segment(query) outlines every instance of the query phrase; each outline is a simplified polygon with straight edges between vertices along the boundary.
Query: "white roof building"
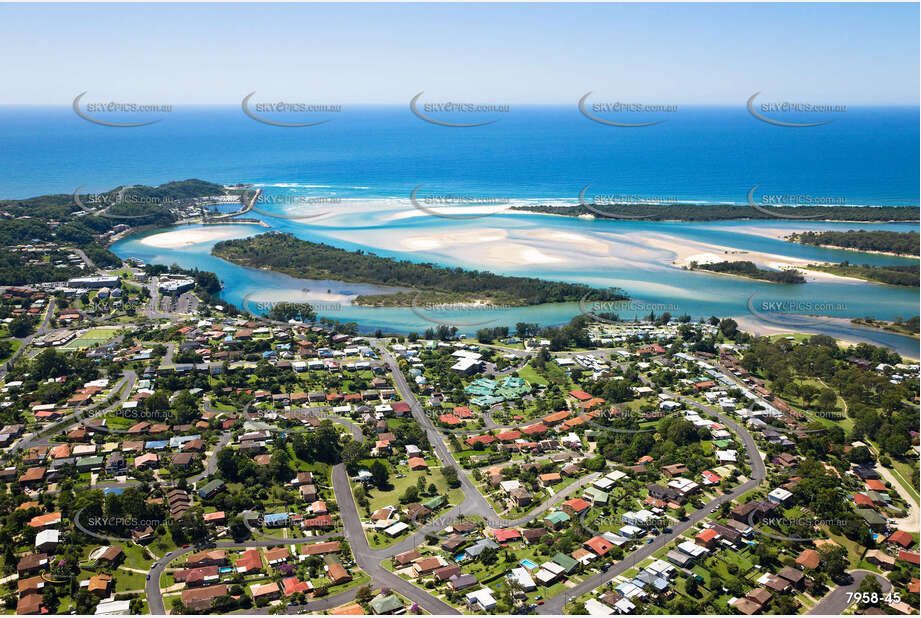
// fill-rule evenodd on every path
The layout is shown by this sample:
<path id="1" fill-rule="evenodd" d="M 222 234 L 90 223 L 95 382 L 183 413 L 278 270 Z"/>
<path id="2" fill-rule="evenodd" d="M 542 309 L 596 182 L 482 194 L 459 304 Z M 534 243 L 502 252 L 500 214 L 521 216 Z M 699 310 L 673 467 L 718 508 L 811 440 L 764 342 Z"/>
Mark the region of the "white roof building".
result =
<path id="1" fill-rule="evenodd" d="M 454 371 L 461 372 L 465 373 L 479 366 L 481 361 L 473 358 L 461 358 L 450 368 Z"/>
<path id="2" fill-rule="evenodd" d="M 468 604 L 480 606 L 484 610 L 488 611 L 496 606 L 496 602 L 490 590 L 486 588 L 481 588 L 481 589 L 467 594 L 465 598 Z"/>
<path id="3" fill-rule="evenodd" d="M 110 600 L 104 600 L 97 604 L 94 615 L 130 615 L 130 600 L 122 600 L 118 601 Z"/>
<path id="4" fill-rule="evenodd" d="M 785 502 L 794 495 L 791 492 L 783 488 L 779 487 L 769 492 L 767 498 L 772 502 L 776 503 L 781 504 Z"/>
<path id="5" fill-rule="evenodd" d="M 35 547 L 40 548 L 44 545 L 50 543 L 59 543 L 60 537 L 60 531 L 53 529 L 47 529 L 49 530 L 44 530 L 38 533 L 35 538 Z"/>
<path id="6" fill-rule="evenodd" d="M 631 614 L 635 610 L 636 606 L 626 598 L 622 598 L 615 603 L 615 610 L 620 614 Z"/>
<path id="7" fill-rule="evenodd" d="M 603 491 L 608 491 L 614 486 L 615 482 L 607 477 L 602 477 L 593 482 L 592 486 Z"/>
<path id="8" fill-rule="evenodd" d="M 697 558 L 708 553 L 708 551 L 705 547 L 698 545 L 691 541 L 687 540 L 677 545 L 679 550 L 695 558 Z"/>
<path id="9" fill-rule="evenodd" d="M 589 615 L 600 616 L 613 615 L 615 610 L 593 598 L 589 598 L 584 604 L 584 606 Z"/>
<path id="10" fill-rule="evenodd" d="M 683 494 L 687 494 L 696 490 L 699 486 L 695 481 L 681 477 L 676 477 L 668 482 L 668 486 L 676 489 Z"/>
<path id="11" fill-rule="evenodd" d="M 399 522 L 387 528 L 384 532 L 389 536 L 394 537 L 409 529 L 409 526 L 403 522 Z"/>
<path id="12" fill-rule="evenodd" d="M 536 589 L 536 585 L 527 570 L 521 567 L 512 569 L 510 579 L 514 579 L 525 591 L 531 591 Z"/>

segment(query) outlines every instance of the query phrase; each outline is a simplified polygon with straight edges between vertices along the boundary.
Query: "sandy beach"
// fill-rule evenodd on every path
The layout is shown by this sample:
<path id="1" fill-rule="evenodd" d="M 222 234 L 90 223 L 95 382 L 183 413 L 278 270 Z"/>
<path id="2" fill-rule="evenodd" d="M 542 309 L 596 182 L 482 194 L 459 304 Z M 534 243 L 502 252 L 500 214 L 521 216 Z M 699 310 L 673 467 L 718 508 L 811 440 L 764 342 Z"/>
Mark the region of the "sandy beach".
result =
<path id="1" fill-rule="evenodd" d="M 205 242 L 217 241 L 250 236 L 250 232 L 240 226 L 230 225 L 226 226 L 213 226 L 176 230 L 150 235 L 139 240 L 140 243 L 151 247 L 167 249 L 174 249 Z"/>
<path id="2" fill-rule="evenodd" d="M 462 227 L 451 232 L 440 226 L 413 228 L 411 235 L 403 236 L 380 230 L 329 230 L 329 236 L 387 250 L 429 252 L 464 261 L 470 261 L 473 255 L 478 265 L 486 268 L 540 266 L 563 270 L 580 268 L 587 261 L 610 268 L 634 267 L 646 271 L 661 267 L 685 268 L 692 262 L 751 261 L 760 267 L 778 270 L 795 268 L 801 270 L 809 281 L 863 282 L 857 279 L 804 269 L 811 261 L 782 255 L 730 249 L 714 244 L 690 240 L 663 232 L 642 231 L 629 233 L 559 230 L 552 227 L 510 228 L 489 225 L 492 221 L 485 217 L 479 227 Z M 425 214 L 415 209 L 407 211 L 387 212 L 376 211 L 376 217 L 388 220 L 401 219 Z M 790 229 L 770 228 L 770 235 L 789 234 Z M 748 227 L 734 230 L 745 234 L 750 231 Z"/>
<path id="3" fill-rule="evenodd" d="M 777 270 L 798 269 L 803 273 L 807 281 L 829 281 L 867 283 L 860 279 L 805 269 L 807 265 L 816 261 L 773 254 L 750 251 L 732 250 L 716 245 L 677 239 L 665 234 L 648 233 L 635 235 L 650 245 L 676 254 L 672 265 L 683 268 L 688 266 L 693 262 L 700 264 L 708 264 L 726 261 L 751 261 L 760 267 Z"/>
<path id="4" fill-rule="evenodd" d="M 781 334 L 790 335 L 799 333 L 814 334 L 821 334 L 821 330 L 818 326 L 814 328 L 802 325 L 794 327 L 784 327 L 764 322 L 751 315 L 746 314 L 741 316 L 731 316 L 736 321 L 740 329 L 756 336 L 768 336 Z M 825 317 L 820 320 L 827 323 L 832 323 L 866 332 L 866 338 L 861 337 L 856 331 L 852 337 L 843 337 L 839 334 L 835 334 L 834 338 L 838 340 L 839 345 L 846 347 L 863 342 L 879 346 L 879 342 L 873 340 L 873 334 L 886 332 L 859 327 L 851 324 L 850 319 Z M 917 360 L 916 356 L 902 354 L 903 358 Z"/>

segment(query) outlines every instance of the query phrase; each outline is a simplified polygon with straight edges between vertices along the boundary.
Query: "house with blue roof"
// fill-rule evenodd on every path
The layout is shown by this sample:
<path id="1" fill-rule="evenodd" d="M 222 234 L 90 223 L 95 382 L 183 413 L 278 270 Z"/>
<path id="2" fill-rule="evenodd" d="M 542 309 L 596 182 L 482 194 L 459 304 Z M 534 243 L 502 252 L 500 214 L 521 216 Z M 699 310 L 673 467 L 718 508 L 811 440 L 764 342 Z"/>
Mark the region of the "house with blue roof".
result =
<path id="1" fill-rule="evenodd" d="M 201 435 L 194 435 L 190 436 L 178 436 L 174 437 L 169 440 L 169 447 L 175 449 L 173 448 L 178 448 L 191 441 L 198 439 L 200 439 Z"/>
<path id="2" fill-rule="evenodd" d="M 158 440 L 156 441 L 147 441 L 145 444 L 145 449 L 150 450 L 161 450 L 167 448 L 168 442 L 167 440 Z"/>
<path id="3" fill-rule="evenodd" d="M 460 560 L 473 559 L 477 558 L 485 549 L 489 548 L 499 550 L 500 546 L 490 539 L 481 539 L 474 544 L 463 551 L 458 557 Z"/>
<path id="4" fill-rule="evenodd" d="M 289 517 L 288 513 L 273 513 L 264 515 L 263 520 L 266 527 L 283 527 L 288 525 Z"/>

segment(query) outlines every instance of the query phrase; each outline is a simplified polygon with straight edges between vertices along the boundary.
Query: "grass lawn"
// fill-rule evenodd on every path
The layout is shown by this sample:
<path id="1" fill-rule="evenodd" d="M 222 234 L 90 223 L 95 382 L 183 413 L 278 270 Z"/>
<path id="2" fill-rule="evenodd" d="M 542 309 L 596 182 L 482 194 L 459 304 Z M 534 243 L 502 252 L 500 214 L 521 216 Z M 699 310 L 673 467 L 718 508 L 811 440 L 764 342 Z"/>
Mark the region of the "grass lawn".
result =
<path id="1" fill-rule="evenodd" d="M 11 356 L 21 347 L 22 343 L 21 341 L 13 339 L 9 340 L 10 346 L 10 352 L 9 356 L 4 357 L 0 357 L 0 361 L 5 360 L 10 356 Z"/>
<path id="2" fill-rule="evenodd" d="M 119 569 L 114 574 L 116 582 L 116 592 L 122 592 L 130 590 L 143 590 L 146 582 L 146 574 L 138 573 Z"/>
<path id="3" fill-rule="evenodd" d="M 312 473 L 314 477 L 315 485 L 325 486 L 326 487 L 330 486 L 330 465 L 320 462 L 307 462 L 296 457 L 294 453 L 293 446 L 289 444 L 287 450 L 291 461 L 297 471 L 308 471 Z"/>
<path id="4" fill-rule="evenodd" d="M 408 535 L 412 534 L 413 530 L 410 528 L 395 537 L 391 537 L 381 530 L 365 529 L 365 535 L 371 549 L 385 549 L 403 540 Z"/>
<path id="5" fill-rule="evenodd" d="M 93 328 L 88 331 L 76 339 L 65 344 L 61 349 L 72 350 L 88 348 L 98 345 L 101 345 L 116 335 L 119 329 L 109 328 Z"/>
<path id="6" fill-rule="evenodd" d="M 178 548 L 178 545 L 174 542 L 167 527 L 164 535 L 157 536 L 148 546 L 153 553 L 158 556 L 162 556 Z"/>
<path id="7" fill-rule="evenodd" d="M 529 363 L 517 371 L 518 376 L 530 383 L 542 386 L 547 386 L 550 382 L 538 373 Z"/>
<path id="8" fill-rule="evenodd" d="M 895 474 L 894 475 L 899 482 L 917 502 L 921 499 L 918 490 L 912 485 L 912 481 L 917 482 L 917 475 L 910 464 L 905 460 L 892 459 L 893 466 Z"/>
<path id="9" fill-rule="evenodd" d="M 864 553 L 864 548 L 855 542 L 842 535 L 834 535 L 827 528 L 823 528 L 829 539 L 834 541 L 846 549 L 848 553 L 849 568 L 857 568 L 861 561 Z"/>
<path id="10" fill-rule="evenodd" d="M 416 486 L 417 478 L 424 477 L 426 490 L 430 484 L 435 484 L 437 491 L 437 495 L 447 494 L 449 503 L 457 505 L 463 500 L 463 492 L 459 489 L 448 489 L 447 483 L 438 467 L 427 471 L 411 471 L 403 467 L 399 467 L 396 471 L 391 468 L 389 480 L 390 486 L 386 491 L 376 488 L 368 488 L 367 493 L 371 513 L 387 505 L 399 506 L 400 500 L 407 488 Z M 404 474 L 404 478 L 397 478 L 396 473 Z M 431 496 L 419 496 L 421 501 Z M 356 486 L 353 485 L 353 493 Z"/>
<path id="11" fill-rule="evenodd" d="M 352 571 L 353 578 L 350 582 L 328 587 L 326 596 L 330 596 L 363 586 L 369 585 L 370 577 L 362 571 L 358 571 L 357 569 Z M 313 580 L 314 586 L 325 585 L 328 583 L 329 579 L 324 577 Z"/>
<path id="12" fill-rule="evenodd" d="M 125 559 L 122 565 L 132 568 L 146 570 L 150 568 L 152 561 L 146 557 L 146 550 L 140 546 L 126 543 L 122 546 L 125 553 Z"/>

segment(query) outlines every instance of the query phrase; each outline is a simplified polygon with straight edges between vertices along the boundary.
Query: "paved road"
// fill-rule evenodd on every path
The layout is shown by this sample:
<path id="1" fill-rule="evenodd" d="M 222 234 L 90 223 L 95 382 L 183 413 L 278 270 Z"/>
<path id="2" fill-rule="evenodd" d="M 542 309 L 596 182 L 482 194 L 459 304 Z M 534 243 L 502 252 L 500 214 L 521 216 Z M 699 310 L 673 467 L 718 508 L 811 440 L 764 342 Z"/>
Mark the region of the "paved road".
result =
<path id="1" fill-rule="evenodd" d="M 470 513 L 474 513 L 487 518 L 495 518 L 496 514 L 489 504 L 472 482 L 457 464 L 453 456 L 432 421 L 426 414 L 415 397 L 396 361 L 386 349 L 379 347 L 379 352 L 383 360 L 388 364 L 394 378 L 394 382 L 404 401 L 409 404 L 413 416 L 425 432 L 433 449 L 444 467 L 453 467 L 457 472 L 465 498 L 465 505 Z"/>
<path id="2" fill-rule="evenodd" d="M 95 262 L 86 255 L 84 251 L 78 248 L 72 248 L 73 252 L 80 256 L 89 269 L 95 271 L 96 267 Z"/>
<path id="3" fill-rule="evenodd" d="M 152 319 L 168 319 L 175 318 L 180 319 L 189 317 L 188 315 L 176 312 L 165 312 L 160 309 L 161 297 L 158 287 L 159 283 L 159 278 L 153 275 L 149 280 L 147 287 L 150 294 L 148 305 L 141 313 Z"/>
<path id="4" fill-rule="evenodd" d="M 162 557 L 150 571 L 150 578 L 145 585 L 150 613 L 154 615 L 165 613 L 162 594 L 159 588 L 160 577 L 169 564 L 181 556 L 198 550 L 195 546 L 176 550 Z M 233 549 L 307 543 L 320 542 L 342 534 L 341 532 L 333 532 L 325 535 L 300 538 L 254 540 L 238 543 L 231 541 L 221 541 L 216 543 L 216 547 Z M 321 611 L 332 608 L 354 599 L 357 589 L 308 603 L 298 608 L 305 608 L 309 611 Z M 205 465 L 205 473 L 189 480 L 199 480 L 216 470 L 217 454 L 229 441 L 232 436 L 231 432 L 224 432 Z M 362 430 L 348 420 L 334 418 L 330 420 L 347 426 L 356 439 L 362 439 Z M 345 494 L 336 489 L 337 501 L 341 504 L 340 495 L 347 495 L 354 508 L 354 504 L 346 475 L 345 485 L 349 493 Z M 342 474 L 346 474 L 344 466 L 341 464 L 335 468 L 341 468 Z M 210 401 L 204 407 L 210 407 Z M 363 533 L 360 538 L 365 539 Z M 363 570 L 368 571 L 361 565 Z"/>
<path id="5" fill-rule="evenodd" d="M 106 414 L 120 407 L 130 396 L 138 375 L 131 369 L 125 371 L 123 376 L 113 390 L 117 390 L 123 387 L 122 393 L 116 402 L 105 408 L 76 411 L 42 430 L 42 435 L 33 434 L 21 440 L 3 452 L 0 458 L 7 459 L 20 451 L 26 450 L 34 446 L 47 446 L 51 444 L 51 439 L 59 430 L 68 429 L 72 426 L 76 426 L 80 422 L 95 416 Z"/>
<path id="6" fill-rule="evenodd" d="M 827 594 L 813 609 L 808 612 L 808 615 L 841 615 L 849 604 L 848 592 L 856 592 L 865 577 L 870 576 L 876 577 L 882 587 L 883 594 L 889 592 L 892 588 L 891 583 L 884 577 L 878 574 L 863 570 L 855 570 L 848 572 L 853 578 L 851 583 L 839 586 Z"/>
<path id="7" fill-rule="evenodd" d="M 396 388 L 409 405 L 414 418 L 424 430 L 441 465 L 456 468 L 465 498 L 464 502 L 427 524 L 399 543 L 383 550 L 372 550 L 369 546 L 344 464 L 335 465 L 332 471 L 333 487 L 340 511 L 345 536 L 358 566 L 371 576 L 374 587 L 390 587 L 432 614 L 458 614 L 457 610 L 412 583 L 402 579 L 381 566 L 381 561 L 418 546 L 426 534 L 439 531 L 461 515 L 480 515 L 493 527 L 511 527 L 527 523 L 593 480 L 597 475 L 586 476 L 536 507 L 524 516 L 512 521 L 499 517 L 468 476 L 458 465 L 443 438 L 414 395 L 397 362 L 387 350 L 378 345 L 378 351 L 391 370 Z M 539 609 L 541 614 L 559 614 L 568 601 L 602 585 L 649 556 L 706 517 L 721 504 L 732 500 L 758 486 L 766 476 L 766 470 L 752 436 L 730 418 L 693 400 L 686 400 L 688 404 L 712 414 L 739 436 L 746 448 L 752 471 L 752 479 L 717 498 L 672 527 L 672 533 L 660 535 L 606 571 L 591 578 L 550 600 Z M 151 579 L 147 585 L 149 605 L 153 614 L 162 613 L 164 608 L 159 589 L 159 577 L 166 565 L 177 557 L 195 549 L 188 548 L 166 555 L 151 572 Z M 308 611 L 320 611 L 351 599 L 336 596 L 307 604 Z M 277 539 L 239 544 L 220 542 L 219 547 L 246 547 L 278 544 Z M 349 427 L 355 437 L 362 439 L 361 429 L 344 419 L 333 419 Z M 308 542 L 308 540 L 288 539 L 287 543 Z M 320 536 L 309 541 L 323 540 Z"/>
<path id="8" fill-rule="evenodd" d="M 606 571 L 592 577 L 548 600 L 537 612 L 541 614 L 562 614 L 566 604 L 580 596 L 603 585 L 647 558 L 707 517 L 722 504 L 738 497 L 759 486 L 766 477 L 766 467 L 755 442 L 750 433 L 734 421 L 723 414 L 692 400 L 673 394 L 687 403 L 717 417 L 719 421 L 735 432 L 744 444 L 752 472 L 750 480 L 736 487 L 731 491 L 714 499 L 689 515 L 686 519 L 671 526 L 672 532 L 655 537 L 652 543 L 644 545 L 613 565 Z"/>
<path id="9" fill-rule="evenodd" d="M 442 435 L 425 412 L 412 391 L 396 360 L 383 347 L 378 347 L 379 352 L 385 362 L 389 365 L 396 387 L 405 402 L 409 404 L 413 417 L 425 431 L 436 454 L 444 467 L 453 467 L 457 472 L 465 498 L 464 503 L 435 520 L 441 522 L 441 529 L 447 525 L 446 521 L 460 514 L 469 515 L 477 515 L 485 519 L 494 527 L 508 527 L 520 525 L 531 520 L 560 500 L 588 482 L 585 478 L 570 486 L 529 512 L 526 516 L 513 520 L 504 519 L 496 513 L 494 509 L 484 497 L 466 472 L 458 465 L 453 455 L 445 443 Z M 410 538 L 422 538 L 432 526 L 427 526 Z"/>
<path id="10" fill-rule="evenodd" d="M 14 361 L 22 354 L 35 338 L 43 335 L 50 330 L 49 325 L 51 319 L 54 313 L 56 300 L 52 298 L 49 302 L 48 306 L 41 322 L 35 332 L 23 338 L 14 338 L 22 344 L 0 368 L 0 379 L 4 378 L 12 366 Z"/>
<path id="11" fill-rule="evenodd" d="M 232 432 L 226 431 L 220 435 L 219 440 L 205 461 L 203 472 L 197 475 L 187 478 L 189 482 L 195 483 L 205 478 L 210 475 L 215 474 L 217 470 L 217 457 L 219 452 L 227 446 L 232 438 Z"/>
<path id="12" fill-rule="evenodd" d="M 145 588 L 150 614 L 155 615 L 165 615 L 165 609 L 162 594 L 159 587 L 160 578 L 170 563 L 183 555 L 203 550 L 203 548 L 190 546 L 175 550 L 161 557 L 151 568 L 149 578 L 146 582 Z M 241 549 L 276 546 L 280 544 L 278 540 L 268 540 L 264 541 L 254 540 L 239 543 L 232 541 L 219 541 L 214 544 L 217 549 Z M 340 534 L 338 533 L 311 537 L 286 539 L 286 544 L 296 544 L 322 542 Z"/>
<path id="13" fill-rule="evenodd" d="M 364 572 L 370 575 L 376 587 L 388 587 L 415 602 L 424 610 L 434 615 L 459 614 L 457 610 L 422 589 L 392 573 L 380 565 L 379 553 L 370 549 L 352 493 L 345 465 L 340 463 L 333 468 L 332 477 L 333 486 L 345 530 L 345 535 L 355 559 Z"/>

